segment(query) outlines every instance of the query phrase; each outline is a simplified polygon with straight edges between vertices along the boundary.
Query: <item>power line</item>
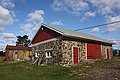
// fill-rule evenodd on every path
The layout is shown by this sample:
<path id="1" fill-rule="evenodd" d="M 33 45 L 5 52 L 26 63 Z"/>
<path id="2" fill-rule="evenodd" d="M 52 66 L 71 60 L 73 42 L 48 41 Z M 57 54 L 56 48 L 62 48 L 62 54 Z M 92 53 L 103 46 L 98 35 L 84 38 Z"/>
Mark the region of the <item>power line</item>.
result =
<path id="1" fill-rule="evenodd" d="M 112 39 L 120 39 L 120 37 L 112 37 L 114 38 L 109 38 Z"/>
<path id="2" fill-rule="evenodd" d="M 83 30 L 92 28 L 97 27 L 99 27 L 112 24 L 119 23 L 120 21 L 117 21 L 113 22 L 102 24 L 97 25 L 84 28 L 73 30 L 76 31 Z"/>
<path id="3" fill-rule="evenodd" d="M 120 41 L 120 40 L 116 39 L 118 40 L 108 40 L 111 41 Z"/>

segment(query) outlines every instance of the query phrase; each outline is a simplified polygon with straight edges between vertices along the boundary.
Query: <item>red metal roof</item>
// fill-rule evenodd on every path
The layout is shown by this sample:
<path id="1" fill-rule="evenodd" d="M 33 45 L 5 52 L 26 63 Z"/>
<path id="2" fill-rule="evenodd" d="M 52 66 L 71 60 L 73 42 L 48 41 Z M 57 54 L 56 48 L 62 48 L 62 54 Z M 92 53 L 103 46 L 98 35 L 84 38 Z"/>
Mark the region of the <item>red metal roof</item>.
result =
<path id="1" fill-rule="evenodd" d="M 6 47 L 6 51 L 7 49 L 12 50 L 32 50 L 32 47 L 22 46 L 15 46 L 7 45 Z"/>

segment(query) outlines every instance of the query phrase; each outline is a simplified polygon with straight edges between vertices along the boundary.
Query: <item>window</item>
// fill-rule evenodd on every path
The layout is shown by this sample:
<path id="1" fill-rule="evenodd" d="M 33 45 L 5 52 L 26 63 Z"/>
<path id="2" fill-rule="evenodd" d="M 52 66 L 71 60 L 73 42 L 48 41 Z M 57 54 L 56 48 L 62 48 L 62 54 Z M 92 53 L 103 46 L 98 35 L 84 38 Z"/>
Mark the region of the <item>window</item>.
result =
<path id="1" fill-rule="evenodd" d="M 35 58 L 38 58 L 38 53 L 35 53 Z"/>
<path id="2" fill-rule="evenodd" d="M 46 58 L 52 58 L 52 51 L 46 51 Z"/>

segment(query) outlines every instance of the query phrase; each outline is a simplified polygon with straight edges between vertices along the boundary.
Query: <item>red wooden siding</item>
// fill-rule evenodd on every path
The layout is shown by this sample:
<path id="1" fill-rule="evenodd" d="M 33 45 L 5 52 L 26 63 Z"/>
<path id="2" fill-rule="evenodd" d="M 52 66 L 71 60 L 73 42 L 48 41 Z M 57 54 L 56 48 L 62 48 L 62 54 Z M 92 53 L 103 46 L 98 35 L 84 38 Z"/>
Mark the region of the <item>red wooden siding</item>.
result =
<path id="1" fill-rule="evenodd" d="M 87 59 L 96 59 L 101 57 L 101 46 L 98 44 L 87 43 Z"/>
<path id="2" fill-rule="evenodd" d="M 78 47 L 73 47 L 73 56 L 74 64 L 78 64 Z"/>
<path id="3" fill-rule="evenodd" d="M 32 42 L 32 44 L 36 43 L 50 39 L 55 38 L 60 36 L 61 35 L 47 28 L 42 26 L 35 36 Z"/>

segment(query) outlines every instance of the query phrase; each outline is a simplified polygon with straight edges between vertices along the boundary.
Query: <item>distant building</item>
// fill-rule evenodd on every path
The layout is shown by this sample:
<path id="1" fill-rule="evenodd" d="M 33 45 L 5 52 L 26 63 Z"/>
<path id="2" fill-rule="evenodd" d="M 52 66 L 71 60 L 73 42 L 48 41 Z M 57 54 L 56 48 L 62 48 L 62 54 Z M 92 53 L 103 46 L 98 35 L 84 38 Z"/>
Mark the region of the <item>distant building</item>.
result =
<path id="1" fill-rule="evenodd" d="M 0 51 L 0 56 L 5 56 L 5 52 L 4 51 Z"/>
<path id="2" fill-rule="evenodd" d="M 6 49 L 5 55 L 6 61 L 16 61 L 29 60 L 32 55 L 32 48 L 31 47 L 23 46 L 12 46 L 8 45 L 7 44 Z"/>
<path id="3" fill-rule="evenodd" d="M 120 56 L 120 50 L 118 49 L 114 49 L 113 52 L 113 56 Z"/>
<path id="4" fill-rule="evenodd" d="M 109 59 L 113 56 L 112 53 L 112 45 L 113 43 L 109 41 L 105 40 L 95 36 L 83 33 L 70 30 L 64 29 L 65 28 L 52 27 L 45 24 L 42 24 L 40 28 L 34 37 L 32 41 L 32 46 L 33 54 L 37 53 L 41 55 L 40 57 L 41 59 L 41 64 L 54 64 L 59 63 L 57 64 L 67 65 L 80 64 L 81 62 L 93 59 Z"/>

